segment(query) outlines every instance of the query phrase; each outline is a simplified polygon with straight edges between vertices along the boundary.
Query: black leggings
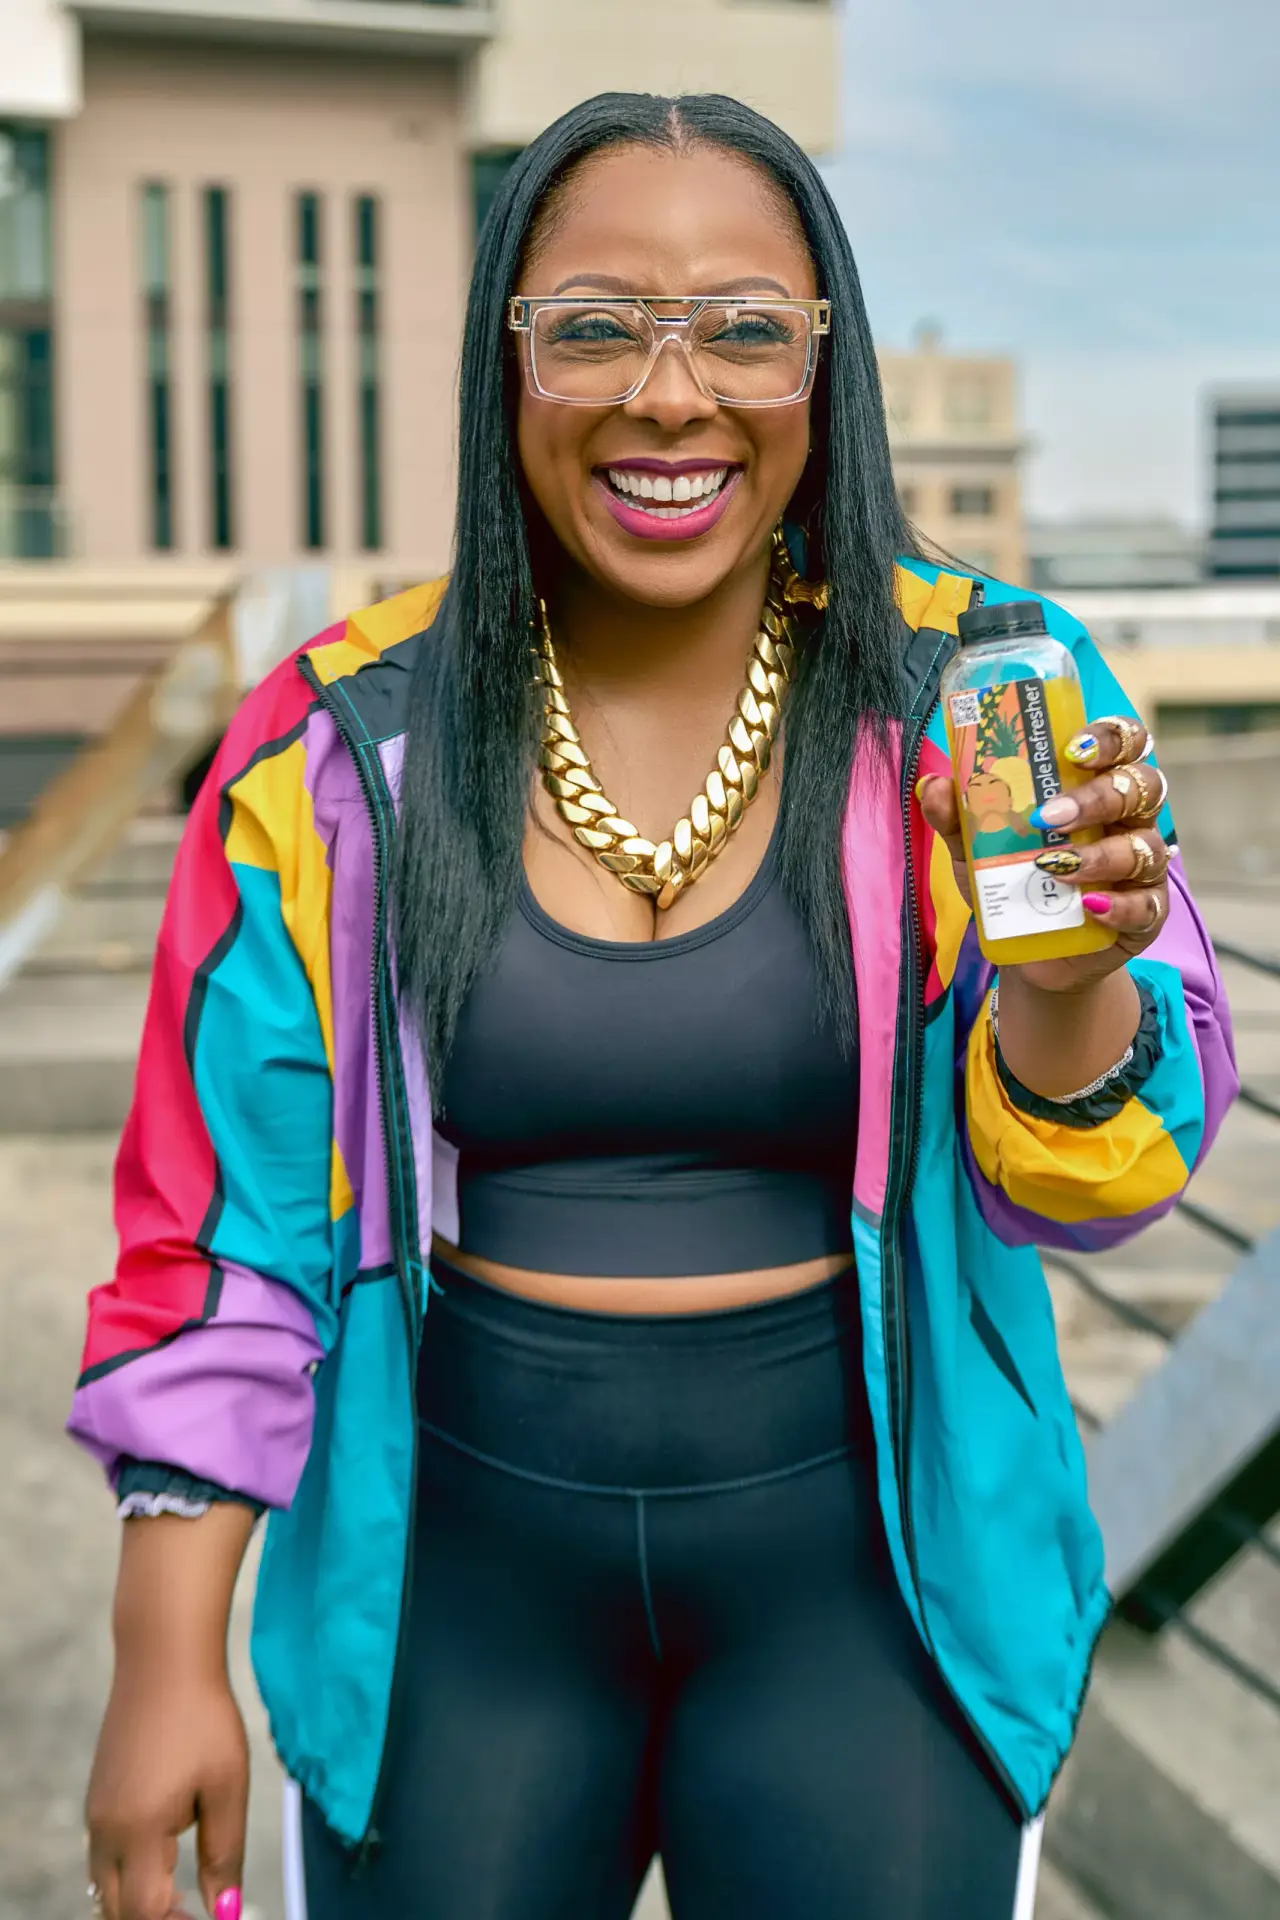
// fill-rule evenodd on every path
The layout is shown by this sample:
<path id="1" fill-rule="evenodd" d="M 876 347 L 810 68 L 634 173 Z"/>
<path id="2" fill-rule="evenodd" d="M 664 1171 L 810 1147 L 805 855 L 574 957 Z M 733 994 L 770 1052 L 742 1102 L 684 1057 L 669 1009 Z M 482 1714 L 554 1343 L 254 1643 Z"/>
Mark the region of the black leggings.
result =
<path id="1" fill-rule="evenodd" d="M 414 1587 L 378 1850 L 358 1874 L 308 1804 L 302 1818 L 307 1920 L 627 1920 L 653 1853 L 660 1852 L 674 1920 L 1010 1920 L 1019 1868 L 1021 1825 L 940 1683 L 897 1592 L 878 1513 L 853 1272 L 795 1297 L 723 1313 L 653 1317 L 575 1312 L 518 1299 L 436 1263 L 419 1383 L 422 1438 Z"/>

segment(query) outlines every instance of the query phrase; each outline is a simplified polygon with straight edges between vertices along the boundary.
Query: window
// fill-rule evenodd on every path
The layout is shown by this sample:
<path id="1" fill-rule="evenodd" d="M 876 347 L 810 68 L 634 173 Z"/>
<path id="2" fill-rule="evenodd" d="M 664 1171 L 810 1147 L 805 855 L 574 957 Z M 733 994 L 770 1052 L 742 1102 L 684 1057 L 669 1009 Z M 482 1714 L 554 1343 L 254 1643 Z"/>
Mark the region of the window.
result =
<path id="1" fill-rule="evenodd" d="M 296 230 L 300 389 L 302 424 L 302 545 L 309 550 L 320 550 L 326 545 L 325 512 L 322 269 L 321 198 L 314 192 L 301 192 L 296 199 Z"/>
<path id="2" fill-rule="evenodd" d="M 956 376 L 948 382 L 945 398 L 945 413 L 947 421 L 954 426 L 974 428 L 988 426 L 992 416 L 992 396 L 990 384 L 987 380 L 970 376 Z"/>
<path id="3" fill-rule="evenodd" d="M 1203 704 L 1161 704 L 1156 710 L 1155 725 L 1159 739 L 1270 731 L 1280 726 L 1280 703 L 1260 701 L 1252 704 L 1207 703 Z"/>
<path id="4" fill-rule="evenodd" d="M 0 558 L 47 558 L 62 550 L 62 528 L 54 493 L 53 332 L 49 197 L 49 143 L 44 130 L 0 123 Z"/>
<path id="5" fill-rule="evenodd" d="M 522 152 L 521 148 L 506 148 L 472 155 L 472 173 L 475 232 L 478 237 L 483 227 L 489 211 L 507 174 Z"/>
<path id="6" fill-rule="evenodd" d="M 366 551 L 376 551 L 382 544 L 380 298 L 380 206 L 375 196 L 363 195 L 355 200 L 356 328 L 358 347 L 358 425 L 360 485 L 359 518 L 361 547 Z"/>
<path id="7" fill-rule="evenodd" d="M 234 545 L 231 460 L 229 310 L 229 197 L 226 188 L 208 187 L 204 194 L 206 329 L 206 357 L 208 388 L 208 439 L 210 507 L 210 544 L 216 550 L 228 550 Z"/>
<path id="8" fill-rule="evenodd" d="M 995 493 L 992 487 L 968 485 L 951 488 L 949 500 L 949 510 L 952 515 L 958 517 L 990 517 L 995 511 Z"/>
<path id="9" fill-rule="evenodd" d="M 150 469 L 150 543 L 155 550 L 171 550 L 175 544 L 171 339 L 171 266 L 169 220 L 169 189 L 161 183 L 148 183 L 142 188 L 142 264 L 147 356 L 146 369 L 146 395 Z"/>

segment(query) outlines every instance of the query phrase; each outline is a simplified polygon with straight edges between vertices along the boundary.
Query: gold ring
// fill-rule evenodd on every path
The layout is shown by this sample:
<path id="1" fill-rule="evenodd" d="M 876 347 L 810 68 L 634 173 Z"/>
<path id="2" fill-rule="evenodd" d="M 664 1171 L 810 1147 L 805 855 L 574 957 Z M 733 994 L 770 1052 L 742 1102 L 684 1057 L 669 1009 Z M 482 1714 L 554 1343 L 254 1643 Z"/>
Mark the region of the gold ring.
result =
<path id="1" fill-rule="evenodd" d="M 1141 935 L 1145 936 L 1155 931 L 1162 919 L 1164 910 L 1161 895 L 1154 890 L 1150 890 L 1149 897 L 1152 907 L 1152 916 L 1148 923 L 1137 930 Z"/>
<path id="2" fill-rule="evenodd" d="M 1163 809 L 1169 792 L 1169 785 L 1167 777 L 1159 766 L 1151 765 L 1149 770 L 1154 773 L 1159 784 L 1158 793 L 1154 799 L 1148 799 L 1145 794 L 1145 789 L 1140 813 L 1134 816 L 1150 820 L 1156 819 Z"/>
<path id="3" fill-rule="evenodd" d="M 1134 854 L 1134 865 L 1128 878 L 1132 881 L 1145 881 L 1156 878 L 1158 874 L 1158 864 L 1157 857 L 1148 840 L 1139 832 L 1131 831 L 1125 836 Z"/>
<path id="4" fill-rule="evenodd" d="M 1130 764 L 1142 760 L 1150 750 L 1152 743 L 1149 731 L 1141 721 L 1129 715 L 1110 715 L 1094 724 L 1107 725 L 1115 729 L 1120 736 L 1119 758 L 1117 764 Z"/>
<path id="5" fill-rule="evenodd" d="M 1119 818 L 1124 821 L 1139 817 L 1144 805 L 1145 797 L 1143 785 L 1136 773 L 1124 767 L 1109 770 L 1108 776 L 1122 803 Z"/>

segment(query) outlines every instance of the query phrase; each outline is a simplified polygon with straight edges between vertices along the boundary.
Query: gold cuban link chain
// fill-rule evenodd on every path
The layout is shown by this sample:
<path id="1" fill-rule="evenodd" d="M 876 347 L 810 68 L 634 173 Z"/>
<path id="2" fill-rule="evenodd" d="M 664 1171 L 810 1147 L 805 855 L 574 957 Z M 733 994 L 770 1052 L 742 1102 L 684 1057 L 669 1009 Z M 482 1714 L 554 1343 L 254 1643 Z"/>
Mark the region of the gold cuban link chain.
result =
<path id="1" fill-rule="evenodd" d="M 654 844 L 616 810 L 594 773 L 570 711 L 556 657 L 545 604 L 539 601 L 540 629 L 533 655 L 544 717 L 539 760 L 544 785 L 574 835 L 629 891 L 655 899 L 658 910 L 668 909 L 722 851 L 754 799 L 780 729 L 783 708 L 794 677 L 797 648 L 796 625 L 787 603 L 805 601 L 821 609 L 826 605 L 826 588 L 804 582 L 794 571 L 780 533 L 775 533 L 773 559 L 766 597 L 744 684 L 713 770 L 668 839 Z"/>

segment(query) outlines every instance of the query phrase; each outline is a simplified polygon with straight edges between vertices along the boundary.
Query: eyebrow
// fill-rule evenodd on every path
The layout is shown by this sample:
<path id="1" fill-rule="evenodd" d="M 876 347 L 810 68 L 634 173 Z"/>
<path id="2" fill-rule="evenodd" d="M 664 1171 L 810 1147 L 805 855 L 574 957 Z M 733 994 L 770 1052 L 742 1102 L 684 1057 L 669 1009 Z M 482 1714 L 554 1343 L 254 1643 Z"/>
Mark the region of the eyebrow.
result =
<path id="1" fill-rule="evenodd" d="M 767 289 L 784 298 L 793 297 L 787 287 L 767 276 L 749 276 L 702 289 L 699 295 L 690 297 L 714 297 L 755 292 Z M 635 286 L 613 276 L 594 274 L 580 274 L 568 278 L 557 285 L 550 297 L 558 297 L 573 288 L 586 288 L 622 294 L 635 294 Z M 641 297 L 659 301 L 679 297 L 653 293 Z"/>

